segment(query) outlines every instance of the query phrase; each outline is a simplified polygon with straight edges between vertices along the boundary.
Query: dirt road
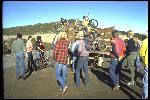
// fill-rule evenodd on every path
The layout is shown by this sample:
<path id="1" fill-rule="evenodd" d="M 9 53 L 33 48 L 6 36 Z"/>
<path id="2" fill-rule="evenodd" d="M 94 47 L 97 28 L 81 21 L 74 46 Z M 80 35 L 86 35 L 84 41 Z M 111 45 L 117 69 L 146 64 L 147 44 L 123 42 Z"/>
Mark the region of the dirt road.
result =
<path id="1" fill-rule="evenodd" d="M 142 72 L 140 73 L 137 81 L 138 83 L 134 86 L 128 86 L 124 83 L 129 79 L 129 72 L 130 71 L 125 68 L 122 69 L 122 76 L 121 80 L 120 85 L 121 86 L 119 90 L 112 91 L 112 89 L 109 80 L 109 75 L 108 71 L 109 63 L 104 64 L 105 66 L 100 67 L 96 69 L 94 68 L 90 68 L 89 66 L 89 73 L 90 85 L 88 88 L 84 86 L 83 82 L 81 80 L 81 86 L 80 88 L 76 88 L 74 82 L 74 75 L 75 74 L 71 73 L 71 69 L 70 67 L 68 68 L 67 81 L 69 89 L 66 93 L 62 95 L 56 83 L 55 71 L 54 69 L 49 67 L 47 68 L 42 69 L 36 72 L 33 72 L 29 77 L 27 72 L 26 76 L 27 75 L 28 76 L 27 80 L 21 80 L 23 79 L 16 80 L 15 67 L 15 62 L 12 61 L 10 55 L 6 55 L 8 56 L 3 56 L 3 61 L 4 81 L 4 99 L 30 99 L 28 98 L 35 99 L 53 99 L 51 98 L 58 99 L 107 99 L 129 99 L 134 98 L 139 99 L 141 94 L 142 88 L 142 83 L 141 78 L 139 78 Z M 83 75 L 84 77 L 84 72 Z"/>

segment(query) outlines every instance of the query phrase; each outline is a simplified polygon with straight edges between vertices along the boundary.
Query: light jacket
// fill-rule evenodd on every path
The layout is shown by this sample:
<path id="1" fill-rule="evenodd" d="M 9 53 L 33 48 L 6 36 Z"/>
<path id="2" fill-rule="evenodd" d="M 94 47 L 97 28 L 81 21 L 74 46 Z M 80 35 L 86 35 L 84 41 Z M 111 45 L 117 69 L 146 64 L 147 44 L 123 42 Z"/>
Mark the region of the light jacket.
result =
<path id="1" fill-rule="evenodd" d="M 26 51 L 28 52 L 33 51 L 33 46 L 31 41 L 29 39 L 26 44 Z"/>
<path id="2" fill-rule="evenodd" d="M 85 45 L 84 40 L 79 40 L 79 45 L 78 52 L 81 52 L 80 56 L 89 56 L 89 50 L 88 52 L 85 48 Z"/>
<path id="3" fill-rule="evenodd" d="M 25 51 L 25 43 L 22 39 L 18 38 L 19 39 L 14 40 L 12 44 L 12 53 L 11 51 L 12 56 L 14 56 L 16 52 L 21 52 Z"/>

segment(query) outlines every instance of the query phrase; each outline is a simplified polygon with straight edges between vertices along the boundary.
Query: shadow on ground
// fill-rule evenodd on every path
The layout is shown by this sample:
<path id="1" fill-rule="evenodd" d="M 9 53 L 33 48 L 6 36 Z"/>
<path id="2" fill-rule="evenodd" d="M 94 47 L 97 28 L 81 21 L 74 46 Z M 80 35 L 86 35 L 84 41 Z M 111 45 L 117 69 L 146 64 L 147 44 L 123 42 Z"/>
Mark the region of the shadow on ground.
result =
<path id="1" fill-rule="evenodd" d="M 113 87 L 112 83 L 111 85 L 111 80 L 109 74 L 109 68 L 105 68 L 102 67 L 98 68 L 94 69 L 96 68 L 90 68 L 92 73 L 96 75 L 99 80 L 111 87 Z M 133 90 L 129 85 L 128 87 L 126 83 L 131 79 L 126 75 L 127 74 L 121 73 L 120 78 L 121 82 L 120 80 L 120 87 L 121 85 L 120 90 L 121 90 L 132 99 L 137 99 L 132 95 L 135 94 L 140 98 L 141 98 L 141 95 L 135 91 L 134 92 L 134 88 Z M 139 77 L 140 77 L 140 79 L 142 74 L 138 72 L 135 74 L 137 74 L 136 78 Z M 129 73 L 129 70 L 125 69 L 123 69 L 122 72 Z M 142 88 L 141 84 L 137 82 L 137 84 L 136 85 Z"/>

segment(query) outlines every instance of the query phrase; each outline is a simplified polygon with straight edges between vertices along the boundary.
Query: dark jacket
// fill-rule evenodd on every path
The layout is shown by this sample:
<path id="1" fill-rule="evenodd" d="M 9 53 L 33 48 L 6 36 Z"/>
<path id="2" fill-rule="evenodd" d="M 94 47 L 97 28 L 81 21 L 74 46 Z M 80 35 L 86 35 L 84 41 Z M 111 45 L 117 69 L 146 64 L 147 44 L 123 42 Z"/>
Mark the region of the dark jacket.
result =
<path id="1" fill-rule="evenodd" d="M 35 48 L 37 51 L 39 46 L 40 48 L 40 41 L 36 41 Z"/>
<path id="2" fill-rule="evenodd" d="M 128 55 L 132 52 L 136 52 L 138 50 L 138 46 L 136 46 L 136 44 L 134 40 L 132 39 L 134 38 L 130 38 L 127 43 L 127 55 Z"/>

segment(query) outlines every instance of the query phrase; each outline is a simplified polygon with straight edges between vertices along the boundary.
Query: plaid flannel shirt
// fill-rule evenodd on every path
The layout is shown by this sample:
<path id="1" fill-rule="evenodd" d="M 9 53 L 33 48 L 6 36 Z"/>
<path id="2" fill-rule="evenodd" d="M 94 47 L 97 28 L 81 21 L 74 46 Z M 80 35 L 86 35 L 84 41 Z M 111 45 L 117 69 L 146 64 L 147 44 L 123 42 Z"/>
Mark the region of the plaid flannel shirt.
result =
<path id="1" fill-rule="evenodd" d="M 56 42 L 55 47 L 53 53 L 53 55 L 56 61 L 62 64 L 67 64 L 68 62 L 68 50 L 69 42 L 66 40 L 60 40 Z"/>

